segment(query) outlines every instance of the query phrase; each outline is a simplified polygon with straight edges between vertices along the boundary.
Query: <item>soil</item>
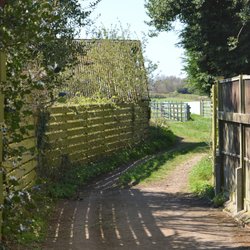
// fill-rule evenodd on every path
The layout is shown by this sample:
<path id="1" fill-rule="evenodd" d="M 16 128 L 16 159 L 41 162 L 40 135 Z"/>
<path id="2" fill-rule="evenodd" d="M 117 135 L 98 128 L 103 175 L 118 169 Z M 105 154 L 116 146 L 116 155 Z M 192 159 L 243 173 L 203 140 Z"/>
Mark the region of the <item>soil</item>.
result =
<path id="1" fill-rule="evenodd" d="M 60 201 L 52 218 L 47 239 L 42 249 L 47 250 L 114 250 L 118 249 L 131 250 L 141 249 L 139 250 L 200 249 L 250 249 L 250 230 L 240 226 L 230 217 L 219 209 L 213 208 L 209 202 L 196 197 L 187 191 L 187 179 L 189 171 L 201 158 L 202 154 L 195 154 L 189 161 L 181 164 L 169 174 L 167 178 L 160 182 L 140 185 L 125 189 L 121 189 L 116 185 L 119 175 L 127 169 L 121 168 L 80 191 L 76 199 Z M 129 166 L 134 167 L 138 162 Z"/>

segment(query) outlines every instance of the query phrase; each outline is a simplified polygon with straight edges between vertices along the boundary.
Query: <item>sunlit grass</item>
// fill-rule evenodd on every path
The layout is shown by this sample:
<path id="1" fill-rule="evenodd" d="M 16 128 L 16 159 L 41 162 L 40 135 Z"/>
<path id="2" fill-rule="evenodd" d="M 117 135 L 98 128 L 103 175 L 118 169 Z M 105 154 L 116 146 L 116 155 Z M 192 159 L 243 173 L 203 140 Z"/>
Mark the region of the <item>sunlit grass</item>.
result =
<path id="1" fill-rule="evenodd" d="M 211 140 L 211 129 L 212 123 L 211 118 L 208 118 L 202 117 L 198 115 L 191 115 L 191 120 L 188 121 L 183 123 L 181 122 L 169 122 L 168 124 L 171 130 L 175 135 L 191 142 L 204 142 L 210 144 Z"/>
<path id="2" fill-rule="evenodd" d="M 159 181 L 163 179 L 174 169 L 180 164 L 184 162 L 193 157 L 195 153 L 207 152 L 209 151 L 211 123 L 211 120 L 197 115 L 193 115 L 191 120 L 187 122 L 168 122 L 163 119 L 153 120 L 152 123 L 156 126 L 169 128 L 179 140 L 180 143 L 170 150 L 160 155 L 156 156 L 150 160 L 132 169 L 125 173 L 120 177 L 120 181 L 123 186 L 130 185 L 134 185 L 141 182 L 150 182 Z"/>
<path id="3" fill-rule="evenodd" d="M 213 173 L 212 164 L 212 160 L 208 157 L 210 156 L 206 156 L 202 158 L 202 159 L 199 163 L 195 165 L 189 175 L 189 185 L 190 191 L 198 195 L 199 196 L 204 197 L 213 198 L 214 194 L 214 192 L 212 180 L 212 171 Z"/>

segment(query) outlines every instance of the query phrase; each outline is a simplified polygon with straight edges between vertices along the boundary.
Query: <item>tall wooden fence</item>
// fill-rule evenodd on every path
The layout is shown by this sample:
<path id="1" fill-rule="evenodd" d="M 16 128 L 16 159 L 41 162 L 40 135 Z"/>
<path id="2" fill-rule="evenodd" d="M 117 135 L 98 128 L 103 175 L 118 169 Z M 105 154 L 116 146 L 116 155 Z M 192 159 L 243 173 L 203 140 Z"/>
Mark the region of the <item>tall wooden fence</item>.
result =
<path id="1" fill-rule="evenodd" d="M 217 192 L 222 191 L 226 193 L 229 196 L 228 209 L 235 213 L 242 212 L 250 212 L 250 76 L 245 75 L 225 80 L 218 82 L 218 129 L 219 145 L 215 168 Z"/>
<path id="2" fill-rule="evenodd" d="M 96 160 L 118 151 L 130 145 L 134 145 L 147 136 L 149 124 L 149 102 L 143 102 L 138 104 L 122 104 L 114 106 L 109 104 L 80 106 L 78 105 L 53 107 L 49 109 L 49 119 L 46 126 L 45 139 L 46 137 L 45 150 L 45 159 L 49 162 L 49 166 L 57 169 L 61 165 L 66 161 L 72 163 L 80 163 L 82 164 Z"/>
<path id="3" fill-rule="evenodd" d="M 164 118 L 168 120 L 170 120 L 183 121 L 181 122 L 188 121 L 190 118 L 190 108 L 188 104 L 180 102 L 181 103 L 173 102 L 152 102 L 150 103 L 151 111 L 151 117 L 154 118 Z"/>

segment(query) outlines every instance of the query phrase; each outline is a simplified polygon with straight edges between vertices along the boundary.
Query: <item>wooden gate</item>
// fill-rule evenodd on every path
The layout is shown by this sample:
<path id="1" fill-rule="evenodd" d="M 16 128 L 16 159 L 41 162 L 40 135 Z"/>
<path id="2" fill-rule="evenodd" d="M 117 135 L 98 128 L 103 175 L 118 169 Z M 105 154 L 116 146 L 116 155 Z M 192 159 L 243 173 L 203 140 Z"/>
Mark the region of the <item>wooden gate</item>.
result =
<path id="1" fill-rule="evenodd" d="M 245 75 L 223 80 L 218 82 L 218 135 L 219 141 L 215 173 L 216 171 L 216 191 L 223 191 L 229 198 L 228 206 L 232 213 L 238 213 L 241 211 L 250 212 L 250 76 Z"/>

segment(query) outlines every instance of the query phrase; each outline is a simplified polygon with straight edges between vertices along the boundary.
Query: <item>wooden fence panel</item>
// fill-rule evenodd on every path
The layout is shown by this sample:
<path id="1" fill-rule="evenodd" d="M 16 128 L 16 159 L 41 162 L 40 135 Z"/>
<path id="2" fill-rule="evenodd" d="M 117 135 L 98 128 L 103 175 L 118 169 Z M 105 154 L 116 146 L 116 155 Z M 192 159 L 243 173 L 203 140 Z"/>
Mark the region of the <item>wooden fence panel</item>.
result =
<path id="1" fill-rule="evenodd" d="M 250 76 L 240 76 L 234 78 L 221 81 L 218 84 L 218 98 L 219 102 L 218 107 L 218 129 L 219 143 L 217 163 L 218 163 L 217 169 L 220 169 L 215 173 L 220 180 L 217 184 L 217 190 L 222 190 L 227 193 L 228 197 L 229 197 L 228 208 L 231 212 L 236 213 L 244 211 L 249 213 L 250 209 L 250 131 L 250 103 L 249 99 L 250 95 Z"/>
<path id="2" fill-rule="evenodd" d="M 135 104 L 122 104 L 113 106 L 109 104 L 80 106 L 58 106 L 49 108 L 50 116 L 46 129 L 45 138 L 46 144 L 44 162 L 47 162 L 56 169 L 61 165 L 64 156 L 71 163 L 79 163 L 83 164 L 100 158 L 117 151 L 130 145 L 134 145 L 147 136 L 149 124 L 149 102 Z"/>
<path id="3" fill-rule="evenodd" d="M 9 178 L 15 177 L 20 185 L 14 189 L 22 190 L 27 189 L 33 186 L 36 180 L 35 176 L 36 176 L 37 159 L 36 146 L 37 148 L 36 142 L 35 119 L 34 115 L 21 115 L 19 124 L 20 128 L 15 130 L 15 134 L 19 134 L 22 136 L 22 140 L 18 142 L 12 141 L 10 131 L 7 126 L 7 131 L 4 135 L 8 144 L 8 149 L 13 150 L 19 151 L 19 156 L 10 156 L 12 155 L 11 151 L 9 154 L 9 158 L 5 157 L 3 164 L 2 164 L 6 174 L 6 178 L 5 182 L 6 182 L 8 186 Z M 21 130 L 26 130 L 25 134 L 22 133 Z M 27 106 L 22 108 L 26 111 Z"/>

